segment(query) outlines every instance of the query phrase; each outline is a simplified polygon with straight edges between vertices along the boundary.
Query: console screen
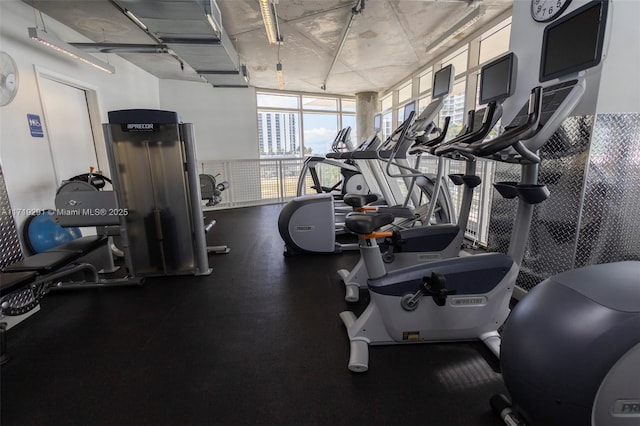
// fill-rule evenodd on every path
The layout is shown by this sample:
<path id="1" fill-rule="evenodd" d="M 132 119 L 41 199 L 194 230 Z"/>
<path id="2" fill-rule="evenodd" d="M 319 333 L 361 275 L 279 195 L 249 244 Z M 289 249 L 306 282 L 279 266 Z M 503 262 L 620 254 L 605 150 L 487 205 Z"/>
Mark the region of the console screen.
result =
<path id="1" fill-rule="evenodd" d="M 374 130 L 375 132 L 379 132 L 381 130 L 382 122 L 382 114 L 378 113 L 374 115 Z"/>
<path id="2" fill-rule="evenodd" d="M 453 65 L 449 65 L 437 71 L 434 75 L 434 78 L 432 92 L 432 98 L 437 98 L 448 95 L 451 90 L 452 81 L 453 75 Z"/>
<path id="3" fill-rule="evenodd" d="M 539 81 L 543 82 L 592 67 L 599 64 L 601 59 L 607 11 L 608 0 L 596 0 L 578 9 L 546 27 L 543 34 L 542 56 Z"/>
<path id="4" fill-rule="evenodd" d="M 512 95 L 515 88 L 514 80 L 516 69 L 516 57 L 512 52 L 506 55 L 497 59 L 482 67 L 480 79 L 480 105 L 486 104 L 494 100 L 502 100 Z"/>

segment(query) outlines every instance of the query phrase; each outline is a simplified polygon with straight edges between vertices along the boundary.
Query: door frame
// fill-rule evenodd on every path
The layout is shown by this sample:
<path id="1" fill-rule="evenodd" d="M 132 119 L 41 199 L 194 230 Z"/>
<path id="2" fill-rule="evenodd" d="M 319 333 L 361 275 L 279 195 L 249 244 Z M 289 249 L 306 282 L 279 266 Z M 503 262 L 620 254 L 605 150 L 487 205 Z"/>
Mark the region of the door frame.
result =
<path id="1" fill-rule="evenodd" d="M 56 181 L 56 186 L 60 184 L 62 177 L 58 176 L 58 172 L 52 149 L 51 138 L 48 127 L 48 120 L 43 93 L 42 80 L 46 79 L 84 91 L 86 99 L 91 129 L 93 136 L 94 149 L 96 154 L 97 167 L 104 175 L 109 175 L 109 167 L 104 136 L 101 124 L 101 116 L 99 106 L 98 87 L 85 82 L 51 70 L 35 65 L 34 66 L 37 88 L 44 121 L 45 122 L 44 131 L 47 136 L 52 164 Z"/>

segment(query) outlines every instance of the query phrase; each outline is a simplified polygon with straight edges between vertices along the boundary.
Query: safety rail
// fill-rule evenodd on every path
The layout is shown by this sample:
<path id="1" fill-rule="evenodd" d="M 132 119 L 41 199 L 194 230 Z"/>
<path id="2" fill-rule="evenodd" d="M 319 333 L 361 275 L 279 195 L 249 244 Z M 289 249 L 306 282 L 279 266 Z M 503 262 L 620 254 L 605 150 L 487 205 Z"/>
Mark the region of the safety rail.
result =
<path id="1" fill-rule="evenodd" d="M 219 174 L 221 179 L 230 182 L 230 187 L 222 193 L 222 201 L 214 207 L 204 208 L 213 210 L 217 209 L 282 203 L 288 201 L 296 196 L 298 178 L 304 162 L 304 158 L 279 158 L 275 159 L 216 160 L 199 162 L 199 172 L 210 174 L 215 176 Z"/>

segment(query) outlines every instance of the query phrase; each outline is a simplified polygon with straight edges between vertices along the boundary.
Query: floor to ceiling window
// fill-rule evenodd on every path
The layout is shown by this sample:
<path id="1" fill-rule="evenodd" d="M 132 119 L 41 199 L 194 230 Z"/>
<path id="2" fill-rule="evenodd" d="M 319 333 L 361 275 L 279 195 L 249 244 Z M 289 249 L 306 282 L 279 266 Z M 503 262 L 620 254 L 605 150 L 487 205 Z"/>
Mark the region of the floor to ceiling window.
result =
<path id="1" fill-rule="evenodd" d="M 379 107 L 383 118 L 382 132 L 385 137 L 405 119 L 405 109 L 408 104 L 417 102 L 416 109 L 419 114 L 432 101 L 431 97 L 433 74 L 448 64 L 452 64 L 455 69 L 454 85 L 450 94 L 445 98 L 437 122 L 439 126 L 443 126 L 445 117 L 451 117 L 446 139 L 451 139 L 462 130 L 467 120 L 467 111 L 473 110 L 479 107 L 477 98 L 480 70 L 483 65 L 500 56 L 508 51 L 511 26 L 511 18 L 507 15 L 489 29 L 458 45 L 446 54 L 435 60 L 416 72 L 408 80 L 404 79 L 389 90 L 381 94 Z M 480 159 L 477 163 L 477 174 L 482 177 L 483 185 L 474 191 L 474 197 L 466 234 L 481 243 L 486 241 L 488 229 L 488 215 L 492 194 L 491 184 L 494 164 Z M 464 173 L 464 163 L 460 161 L 447 161 L 447 173 Z M 420 165 L 424 172 L 435 173 L 437 161 L 435 158 L 425 158 Z M 458 188 L 451 185 L 450 189 L 457 212 L 461 197 Z"/>
<path id="2" fill-rule="evenodd" d="M 258 138 L 260 158 L 279 157 L 300 157 L 308 155 L 323 155 L 330 151 L 333 142 L 339 129 L 350 125 L 352 140 L 357 132 L 355 114 L 355 99 L 346 97 L 317 96 L 293 93 L 258 91 L 257 96 Z"/>

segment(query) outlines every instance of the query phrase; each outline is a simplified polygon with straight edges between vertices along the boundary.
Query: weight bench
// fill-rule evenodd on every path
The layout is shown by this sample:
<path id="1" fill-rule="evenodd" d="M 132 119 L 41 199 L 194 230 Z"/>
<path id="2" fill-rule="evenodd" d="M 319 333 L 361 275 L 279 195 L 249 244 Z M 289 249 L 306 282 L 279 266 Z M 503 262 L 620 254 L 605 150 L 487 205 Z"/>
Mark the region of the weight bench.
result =
<path id="1" fill-rule="evenodd" d="M 76 239 L 45 251 L 25 258 L 3 268 L 0 277 L 2 281 L 2 294 L 0 308 L 3 314 L 11 316 L 19 315 L 31 309 L 31 305 L 35 306 L 41 297 L 52 289 L 62 289 L 100 287 L 122 285 L 141 285 L 144 279 L 131 277 L 106 279 L 100 278 L 98 268 L 93 264 L 86 261 L 91 254 L 100 249 L 108 249 L 108 238 L 103 236 L 88 236 Z M 80 275 L 83 279 L 77 280 Z"/>
<path id="2" fill-rule="evenodd" d="M 124 285 L 141 285 L 144 279 L 132 277 L 104 279 L 100 278 L 98 269 L 94 263 L 90 263 L 92 256 L 97 259 L 101 250 L 110 250 L 108 237 L 100 235 L 81 237 L 70 241 L 37 254 L 25 257 L 21 260 L 5 266 L 0 273 L 0 328 L 0 364 L 6 363 L 9 358 L 6 352 L 5 334 L 8 323 L 4 317 L 16 317 L 37 312 L 40 299 L 52 289 L 63 289 L 97 287 Z M 108 253 L 108 269 L 114 270 L 112 256 Z M 103 266 L 99 259 L 97 264 Z"/>
<path id="3" fill-rule="evenodd" d="M 97 269 L 93 265 L 86 263 L 73 263 L 92 250 L 99 247 L 99 238 L 89 238 L 84 240 L 65 244 L 45 252 L 30 256 L 3 268 L 0 274 L 0 319 L 4 320 L 0 322 L 0 364 L 5 364 L 9 360 L 6 349 L 5 333 L 9 322 L 5 321 L 5 317 L 15 317 L 31 315 L 39 310 L 39 300 L 52 288 L 64 288 L 86 286 L 107 285 L 98 276 Z M 81 273 L 90 276 L 93 282 L 87 282 L 59 281 L 68 277 L 77 276 Z"/>

